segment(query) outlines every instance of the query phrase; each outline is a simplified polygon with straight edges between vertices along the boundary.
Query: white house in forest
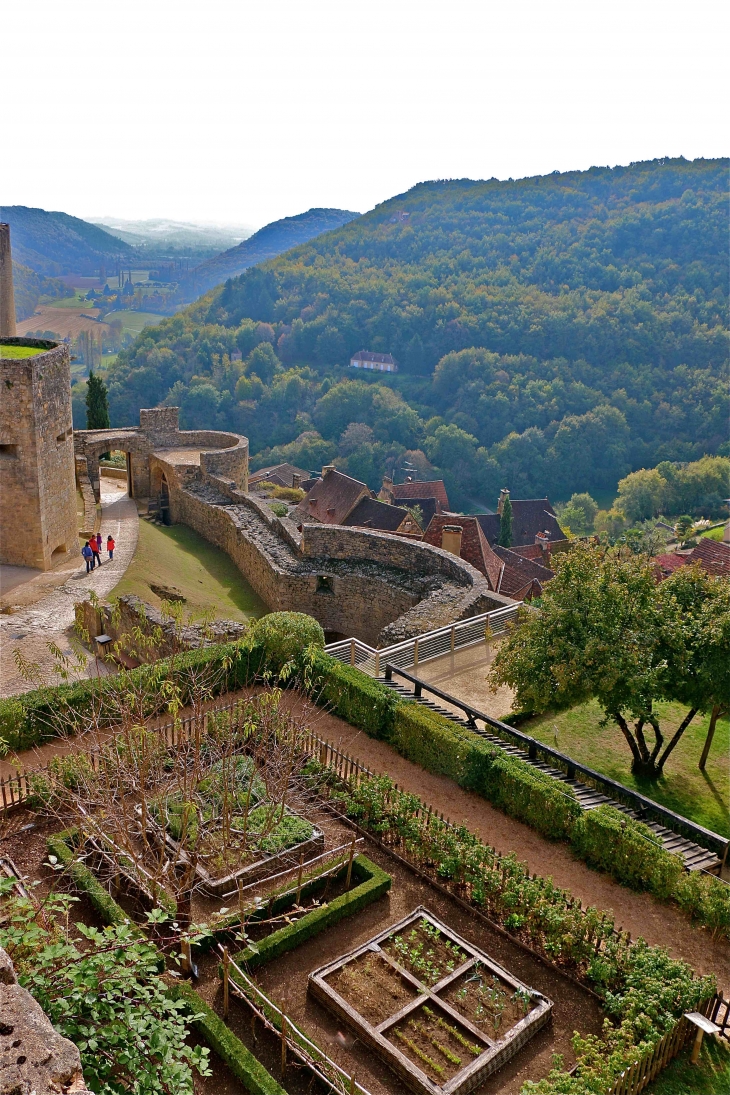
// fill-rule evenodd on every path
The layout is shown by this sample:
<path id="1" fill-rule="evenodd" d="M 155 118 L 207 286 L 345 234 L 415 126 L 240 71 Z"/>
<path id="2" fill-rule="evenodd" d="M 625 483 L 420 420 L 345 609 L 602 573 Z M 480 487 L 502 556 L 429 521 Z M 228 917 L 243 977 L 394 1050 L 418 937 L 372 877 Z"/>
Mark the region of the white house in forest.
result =
<path id="1" fill-rule="evenodd" d="M 393 357 L 389 354 L 382 354 L 364 350 L 360 350 L 350 360 L 350 367 L 385 372 L 397 372 L 397 366 Z"/>

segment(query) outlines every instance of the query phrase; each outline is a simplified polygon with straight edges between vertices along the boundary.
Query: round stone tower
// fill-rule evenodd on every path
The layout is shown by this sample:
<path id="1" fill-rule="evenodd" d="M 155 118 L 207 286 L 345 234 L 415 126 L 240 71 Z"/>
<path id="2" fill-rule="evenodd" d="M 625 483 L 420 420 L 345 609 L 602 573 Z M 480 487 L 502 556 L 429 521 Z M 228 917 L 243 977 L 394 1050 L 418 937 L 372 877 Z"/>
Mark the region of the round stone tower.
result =
<path id="1" fill-rule="evenodd" d="M 79 554 L 79 539 L 77 522 L 69 347 L 51 341 L 14 337 L 0 337 L 0 562 L 47 570 Z"/>

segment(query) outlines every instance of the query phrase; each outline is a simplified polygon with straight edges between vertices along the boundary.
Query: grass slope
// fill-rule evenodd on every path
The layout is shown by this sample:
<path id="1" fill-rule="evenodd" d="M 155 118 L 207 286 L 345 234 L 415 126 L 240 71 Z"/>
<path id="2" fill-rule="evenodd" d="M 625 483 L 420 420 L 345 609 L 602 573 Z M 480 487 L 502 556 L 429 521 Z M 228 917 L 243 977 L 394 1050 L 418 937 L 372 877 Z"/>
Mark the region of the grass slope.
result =
<path id="1" fill-rule="evenodd" d="M 161 322 L 165 317 L 155 313 L 127 310 L 110 311 L 104 318 L 104 322 L 110 323 L 115 319 L 121 320 L 123 333 L 128 331 L 138 335 L 146 327 L 155 326 Z"/>
<path id="2" fill-rule="evenodd" d="M 724 836 L 730 836 L 730 722 L 727 718 L 719 720 L 705 773 L 699 770 L 698 763 L 706 737 L 709 714 L 696 716 L 668 760 L 663 778 L 657 782 L 636 779 L 630 770 L 631 754 L 619 728 L 612 724 L 600 728 L 601 712 L 596 702 L 590 702 L 565 712 L 540 716 L 520 725 L 520 729 L 599 772 L 653 799 L 667 807 Z M 687 712 L 680 704 L 660 703 L 656 705 L 664 737 L 668 740 Z"/>
<path id="3" fill-rule="evenodd" d="M 133 559 L 123 578 L 110 595 L 134 594 L 155 607 L 160 607 L 162 598 L 151 590 L 150 584 L 178 592 L 184 597 L 186 614 L 199 614 L 212 608 L 216 617 L 240 621 L 265 614 L 266 608 L 225 553 L 210 544 L 193 530 L 181 525 L 162 527 L 141 520 L 137 548 Z"/>
<path id="4" fill-rule="evenodd" d="M 646 1089 L 647 1095 L 687 1095 L 691 1092 L 695 1095 L 726 1095 L 730 1089 L 730 1046 L 705 1036 L 699 1062 L 696 1066 L 692 1066 L 689 1059 L 689 1051 L 678 1058 Z"/>

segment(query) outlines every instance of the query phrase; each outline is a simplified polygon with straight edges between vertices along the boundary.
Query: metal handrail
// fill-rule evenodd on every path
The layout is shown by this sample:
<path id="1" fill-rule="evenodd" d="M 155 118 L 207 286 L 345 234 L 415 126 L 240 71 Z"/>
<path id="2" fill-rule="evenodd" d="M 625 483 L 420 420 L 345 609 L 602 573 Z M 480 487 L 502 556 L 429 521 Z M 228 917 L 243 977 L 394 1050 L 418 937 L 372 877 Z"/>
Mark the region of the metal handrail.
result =
<path id="1" fill-rule="evenodd" d="M 519 609 L 523 607 L 522 602 L 480 614 L 422 634 L 378 650 L 356 638 L 342 640 L 325 646 L 326 653 L 340 661 L 356 666 L 370 675 L 379 677 L 386 660 L 401 667 L 411 666 L 417 667 L 420 663 L 485 641 L 487 630 L 495 637 L 505 632 L 515 623 Z"/>
<path id="2" fill-rule="evenodd" d="M 597 772 L 507 724 L 484 713 L 404 670 L 391 664 L 385 664 L 385 680 L 391 680 L 394 673 L 414 684 L 414 696 L 420 696 L 424 690 L 464 712 L 470 725 L 475 726 L 477 719 L 494 728 L 503 736 L 524 747 L 533 760 L 539 755 L 556 763 L 572 779 L 578 774 L 586 776 L 602 790 L 609 792 L 613 798 L 625 798 L 642 820 L 642 816 L 653 815 L 655 819 L 674 831 L 681 827 L 703 846 L 726 858 L 730 840 L 676 813 L 618 782 Z"/>

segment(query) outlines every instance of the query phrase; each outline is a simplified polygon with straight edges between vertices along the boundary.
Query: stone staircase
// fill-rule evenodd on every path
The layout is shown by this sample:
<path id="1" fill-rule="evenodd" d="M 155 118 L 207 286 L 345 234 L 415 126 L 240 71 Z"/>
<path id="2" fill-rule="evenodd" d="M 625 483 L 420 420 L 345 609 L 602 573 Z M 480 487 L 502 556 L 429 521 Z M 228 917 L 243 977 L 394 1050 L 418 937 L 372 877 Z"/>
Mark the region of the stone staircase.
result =
<path id="1" fill-rule="evenodd" d="M 609 805 L 631 818 L 639 820 L 653 831 L 658 841 L 666 851 L 679 855 L 688 871 L 701 870 L 716 874 L 720 872 L 721 862 L 716 854 L 660 824 L 641 816 L 638 812 L 595 789 L 557 768 L 529 755 L 528 751 L 500 737 L 490 730 L 479 727 L 423 695 L 416 695 L 413 690 L 393 680 L 380 679 L 380 683 L 390 688 L 405 699 L 417 702 L 447 719 L 477 734 L 509 755 L 529 764 L 537 769 L 571 787 L 582 809 L 588 811 L 602 805 Z"/>

